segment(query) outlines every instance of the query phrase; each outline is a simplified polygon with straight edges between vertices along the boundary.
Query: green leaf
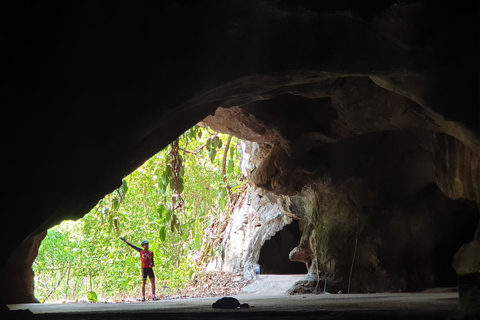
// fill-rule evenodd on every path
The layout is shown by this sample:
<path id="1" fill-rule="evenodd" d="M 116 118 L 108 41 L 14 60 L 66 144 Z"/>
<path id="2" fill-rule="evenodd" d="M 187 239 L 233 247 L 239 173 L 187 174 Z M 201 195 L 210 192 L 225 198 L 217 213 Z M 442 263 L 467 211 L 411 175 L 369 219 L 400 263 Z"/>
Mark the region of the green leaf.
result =
<path id="1" fill-rule="evenodd" d="M 227 205 L 227 200 L 225 198 L 221 197 L 219 200 L 219 205 L 222 209 L 223 208 Z"/>
<path id="2" fill-rule="evenodd" d="M 165 210 L 165 206 L 162 204 L 157 207 L 157 212 L 159 216 L 160 219 L 163 219 L 163 214 Z"/>
<path id="3" fill-rule="evenodd" d="M 221 149 L 223 144 L 221 139 L 217 136 L 216 138 L 215 136 L 215 143 L 216 147 L 220 149 L 220 147 Z"/>
<path id="4" fill-rule="evenodd" d="M 214 162 L 216 154 L 216 150 L 217 149 L 213 148 L 211 149 L 210 149 L 209 153 L 209 157 L 212 162 Z"/>
<path id="5" fill-rule="evenodd" d="M 97 293 L 93 291 L 89 291 L 88 293 L 87 291 L 87 298 L 89 302 L 98 302 L 98 297 Z"/>
<path id="6" fill-rule="evenodd" d="M 162 183 L 159 183 L 159 184 L 158 188 L 160 193 L 163 194 L 165 194 L 167 189 L 168 184 L 166 185 Z"/>
<path id="7" fill-rule="evenodd" d="M 159 230 L 159 236 L 161 241 L 164 242 L 165 242 L 166 238 L 166 233 L 165 226 L 161 226 Z"/>
<path id="8" fill-rule="evenodd" d="M 195 247 L 198 251 L 201 248 L 203 243 L 201 235 L 198 235 L 198 233 L 195 237 Z"/>
<path id="9" fill-rule="evenodd" d="M 112 211 L 115 212 L 117 211 L 120 206 L 120 199 L 116 197 L 116 198 L 113 199 L 112 204 Z"/>
<path id="10" fill-rule="evenodd" d="M 228 160 L 227 167 L 227 173 L 230 174 L 233 172 L 234 168 L 234 160 L 230 160 L 232 159 Z"/>
<path id="11" fill-rule="evenodd" d="M 128 185 L 126 180 L 124 178 L 122 181 L 122 184 L 118 190 L 122 198 L 125 198 L 126 194 L 127 196 L 128 189 Z"/>
<path id="12" fill-rule="evenodd" d="M 169 182 L 169 175 L 167 171 L 168 170 L 164 171 L 162 175 L 162 179 L 163 185 L 168 186 Z"/>
<path id="13" fill-rule="evenodd" d="M 223 208 L 226 206 L 227 202 L 224 198 L 220 198 L 219 201 L 219 205 L 222 209 Z"/>
<path id="14" fill-rule="evenodd" d="M 227 205 L 228 201 L 228 193 L 226 189 L 227 188 L 221 188 L 219 201 L 219 205 L 222 209 L 223 208 Z"/>
<path id="15" fill-rule="evenodd" d="M 166 176 L 167 178 L 171 180 L 172 176 L 173 176 L 172 169 L 170 165 L 166 165 L 166 170 L 165 168 Z"/>
<path id="16" fill-rule="evenodd" d="M 165 219 L 164 221 L 168 222 L 170 221 L 172 217 L 172 212 L 173 214 L 172 210 L 167 210 L 166 213 Z"/>
<path id="17" fill-rule="evenodd" d="M 180 176 L 183 177 L 185 172 L 185 165 L 182 165 L 181 168 L 180 172 Z"/>

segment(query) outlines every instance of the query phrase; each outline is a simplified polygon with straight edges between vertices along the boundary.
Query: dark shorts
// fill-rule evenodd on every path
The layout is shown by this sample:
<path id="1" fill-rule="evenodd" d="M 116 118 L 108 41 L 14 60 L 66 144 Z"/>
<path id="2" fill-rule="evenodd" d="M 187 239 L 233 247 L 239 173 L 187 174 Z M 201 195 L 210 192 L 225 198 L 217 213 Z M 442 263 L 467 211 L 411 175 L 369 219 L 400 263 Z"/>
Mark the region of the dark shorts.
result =
<path id="1" fill-rule="evenodd" d="M 150 279 L 155 278 L 155 276 L 152 268 L 142 268 L 142 280 L 146 280 L 148 276 Z"/>

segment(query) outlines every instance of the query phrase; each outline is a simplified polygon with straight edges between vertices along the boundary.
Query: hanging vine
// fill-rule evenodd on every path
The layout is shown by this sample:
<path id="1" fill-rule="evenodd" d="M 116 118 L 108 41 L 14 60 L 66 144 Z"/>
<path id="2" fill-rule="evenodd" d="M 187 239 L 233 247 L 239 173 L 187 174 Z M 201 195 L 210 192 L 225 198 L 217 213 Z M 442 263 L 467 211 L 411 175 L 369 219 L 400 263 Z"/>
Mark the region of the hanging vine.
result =
<path id="1" fill-rule="evenodd" d="M 183 206 L 184 202 L 181 194 L 182 194 L 184 187 L 184 183 L 183 179 L 184 169 L 181 156 L 179 152 L 179 145 L 180 139 L 178 138 L 170 144 L 171 151 L 170 152 L 170 161 L 167 165 L 167 173 L 169 176 L 170 183 L 170 187 L 173 191 L 172 200 L 172 210 L 181 210 Z"/>

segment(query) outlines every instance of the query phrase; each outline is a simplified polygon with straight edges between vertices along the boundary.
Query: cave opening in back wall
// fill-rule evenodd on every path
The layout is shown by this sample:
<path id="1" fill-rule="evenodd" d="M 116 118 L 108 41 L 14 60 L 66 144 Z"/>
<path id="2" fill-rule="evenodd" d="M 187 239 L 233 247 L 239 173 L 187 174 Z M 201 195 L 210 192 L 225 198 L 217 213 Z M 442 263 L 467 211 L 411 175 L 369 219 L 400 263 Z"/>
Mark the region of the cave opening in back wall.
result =
<path id="1" fill-rule="evenodd" d="M 305 263 L 293 261 L 289 260 L 289 253 L 300 243 L 301 233 L 298 220 L 294 220 L 291 224 L 287 225 L 270 239 L 265 242 L 261 249 L 258 263 L 260 266 L 260 274 L 307 274 L 307 269 Z"/>

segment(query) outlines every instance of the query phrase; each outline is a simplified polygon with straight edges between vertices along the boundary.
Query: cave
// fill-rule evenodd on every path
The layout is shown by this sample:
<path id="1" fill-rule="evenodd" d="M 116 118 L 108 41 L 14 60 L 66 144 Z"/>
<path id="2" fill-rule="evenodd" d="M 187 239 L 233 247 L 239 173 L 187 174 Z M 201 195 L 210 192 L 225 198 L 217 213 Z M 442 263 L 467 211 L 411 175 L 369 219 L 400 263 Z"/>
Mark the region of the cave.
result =
<path id="1" fill-rule="evenodd" d="M 2 313 L 9 314 L 8 303 L 35 303 L 32 265 L 46 230 L 64 220 L 81 218 L 105 196 L 118 188 L 125 177 L 186 130 L 202 121 L 214 129 L 254 143 L 252 166 L 247 173 L 249 183 L 270 198 L 288 219 L 306 221 L 299 243 L 289 255 L 291 261 L 311 262 L 308 278 L 296 288 L 312 293 L 317 273 L 341 289 L 347 285 L 354 254 L 357 276 L 360 269 L 364 279 L 353 275 L 350 288 L 355 292 L 399 290 L 415 291 L 432 286 L 458 284 L 458 305 L 463 315 L 477 315 L 480 311 L 480 225 L 478 218 L 480 203 L 480 141 L 478 7 L 475 3 L 379 0 L 360 5 L 358 1 L 291 1 L 287 0 L 186 2 L 171 0 L 148 4 L 83 2 L 54 3 L 16 2 L 10 7 L 6 36 L 9 65 L 7 69 L 5 116 L 13 125 L 3 129 L 6 142 L 3 146 L 7 206 L 2 213 L 0 296 Z"/>
<path id="2" fill-rule="evenodd" d="M 291 261 L 289 258 L 289 253 L 299 244 L 301 237 L 301 232 L 298 224 L 298 220 L 294 220 L 291 224 L 287 225 L 270 239 L 265 242 L 261 249 L 258 263 L 260 267 L 260 274 L 306 274 L 308 270 L 305 264 L 301 262 Z"/>

